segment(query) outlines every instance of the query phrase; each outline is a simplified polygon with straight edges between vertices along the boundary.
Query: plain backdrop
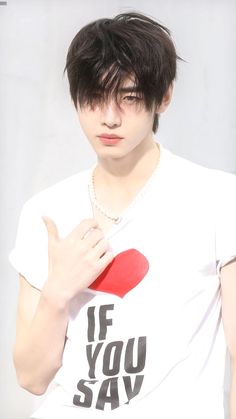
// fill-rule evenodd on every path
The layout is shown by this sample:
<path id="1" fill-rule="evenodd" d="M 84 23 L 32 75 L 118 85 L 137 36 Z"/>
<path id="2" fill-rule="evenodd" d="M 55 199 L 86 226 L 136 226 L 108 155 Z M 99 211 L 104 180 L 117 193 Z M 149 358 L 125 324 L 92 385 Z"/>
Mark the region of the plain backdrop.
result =
<path id="1" fill-rule="evenodd" d="M 185 61 L 180 63 L 173 101 L 166 114 L 161 117 L 160 128 L 157 137 L 166 147 L 180 155 L 205 166 L 221 169 L 230 172 L 236 173 L 235 108 L 236 64 L 235 51 L 236 28 L 235 23 L 236 2 L 232 0 L 118 0 L 8 0 L 6 7 L 0 4 L 0 168 L 1 218 L 0 222 L 1 270 L 0 316 L 1 328 L 0 360 L 1 364 L 0 385 L 0 418 L 5 419 L 27 419 L 39 400 L 17 386 L 12 360 L 12 350 L 15 332 L 15 319 L 18 288 L 18 277 L 9 264 L 8 255 L 14 244 L 19 214 L 23 203 L 35 193 L 59 180 L 91 165 L 94 161 L 94 156 L 79 126 L 76 113 L 69 96 L 67 79 L 63 75 L 67 50 L 72 38 L 83 25 L 97 18 L 113 16 L 118 13 L 133 10 L 143 12 L 157 19 L 171 30 L 178 53 Z"/>

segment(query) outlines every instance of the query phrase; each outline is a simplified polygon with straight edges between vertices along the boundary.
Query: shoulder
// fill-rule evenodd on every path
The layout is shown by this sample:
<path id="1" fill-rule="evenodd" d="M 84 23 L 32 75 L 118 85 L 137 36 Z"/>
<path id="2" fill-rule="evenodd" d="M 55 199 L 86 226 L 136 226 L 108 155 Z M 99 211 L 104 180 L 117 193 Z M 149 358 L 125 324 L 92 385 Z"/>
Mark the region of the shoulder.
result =
<path id="1" fill-rule="evenodd" d="M 85 170 L 64 179 L 32 196 L 32 197 L 25 202 L 24 207 L 32 209 L 36 208 L 47 209 L 52 209 L 59 206 L 71 205 L 73 201 L 77 201 L 79 197 L 82 198 L 86 193 L 87 195 L 88 182 L 90 175 L 92 168 Z"/>
<path id="2" fill-rule="evenodd" d="M 175 178 L 179 185 L 183 187 L 194 189 L 196 194 L 200 191 L 204 191 L 210 195 L 211 193 L 222 194 L 227 191 L 231 190 L 235 192 L 236 184 L 236 174 L 235 174 L 218 169 L 210 168 L 194 162 L 178 155 L 170 151 L 165 149 L 165 153 L 168 159 L 169 163 L 169 175 L 171 179 Z"/>
<path id="3" fill-rule="evenodd" d="M 68 234 L 81 220 L 92 216 L 88 188 L 88 184 L 92 168 L 91 168 L 69 177 L 43 190 L 32 197 L 25 203 L 22 209 L 20 218 L 21 222 L 20 224 L 34 230 L 38 227 L 38 229 L 42 229 L 42 217 L 45 216 L 51 218 L 56 224 L 62 236 Z"/>

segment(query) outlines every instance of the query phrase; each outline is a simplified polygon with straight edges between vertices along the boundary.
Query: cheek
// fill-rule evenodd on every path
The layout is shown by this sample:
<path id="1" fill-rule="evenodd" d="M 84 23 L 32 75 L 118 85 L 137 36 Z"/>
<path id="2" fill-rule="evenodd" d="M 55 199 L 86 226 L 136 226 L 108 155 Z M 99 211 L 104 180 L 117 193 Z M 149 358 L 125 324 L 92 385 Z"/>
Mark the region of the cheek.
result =
<path id="1" fill-rule="evenodd" d="M 155 117 L 149 114 L 143 114 L 139 116 L 141 117 L 131 118 L 129 120 L 130 132 L 136 133 L 135 134 L 135 136 L 142 137 L 152 130 L 154 118 Z"/>
<path id="2" fill-rule="evenodd" d="M 78 115 L 79 122 L 83 131 L 86 133 L 88 133 L 90 132 L 93 125 L 92 119 L 92 115 L 88 115 L 87 113 L 83 113 L 79 112 Z"/>

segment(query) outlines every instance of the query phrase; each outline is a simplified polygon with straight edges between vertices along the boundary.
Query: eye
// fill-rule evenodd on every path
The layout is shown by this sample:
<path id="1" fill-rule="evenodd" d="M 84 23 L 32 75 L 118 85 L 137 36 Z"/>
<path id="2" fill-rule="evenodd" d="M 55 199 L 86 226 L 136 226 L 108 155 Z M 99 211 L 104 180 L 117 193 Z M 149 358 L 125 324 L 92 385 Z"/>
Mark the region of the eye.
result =
<path id="1" fill-rule="evenodd" d="M 127 95 L 122 98 L 122 101 L 126 103 L 133 104 L 131 103 L 136 103 L 142 99 L 142 98 L 136 95 L 130 94 L 131 95 Z"/>

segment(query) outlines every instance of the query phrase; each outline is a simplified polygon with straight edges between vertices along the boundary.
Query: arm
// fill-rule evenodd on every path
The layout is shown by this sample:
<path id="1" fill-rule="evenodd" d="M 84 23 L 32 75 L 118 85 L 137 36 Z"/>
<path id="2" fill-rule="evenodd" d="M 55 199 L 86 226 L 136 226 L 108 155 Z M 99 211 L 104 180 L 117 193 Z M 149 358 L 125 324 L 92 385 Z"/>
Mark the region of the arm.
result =
<path id="1" fill-rule="evenodd" d="M 61 365 L 71 304 L 76 296 L 91 284 L 108 265 L 113 260 L 113 255 L 108 249 L 108 244 L 104 237 L 95 220 L 85 220 L 70 233 L 65 239 L 61 240 L 58 235 L 57 228 L 53 221 L 45 218 L 45 223 L 48 233 L 48 244 L 49 266 L 48 278 L 41 292 L 34 288 L 21 276 L 21 280 L 18 307 L 16 341 L 14 351 L 14 361 L 19 383 L 22 387 L 35 394 L 43 394 Z"/>
<path id="2" fill-rule="evenodd" d="M 44 393 L 55 374 L 61 365 L 63 351 L 68 320 L 68 309 L 67 305 L 53 299 L 49 292 L 41 292 L 34 288 L 26 281 L 24 277 L 20 276 L 20 287 L 17 313 L 16 340 L 14 350 L 14 362 L 19 384 L 24 388 L 33 393 L 39 395 Z"/>
<path id="3" fill-rule="evenodd" d="M 227 346 L 229 351 L 231 363 L 231 374 L 230 397 L 230 419 L 236 419 L 236 259 L 226 265 L 221 269 L 221 277 L 222 299 L 222 314 L 223 322 L 225 333 Z"/>

